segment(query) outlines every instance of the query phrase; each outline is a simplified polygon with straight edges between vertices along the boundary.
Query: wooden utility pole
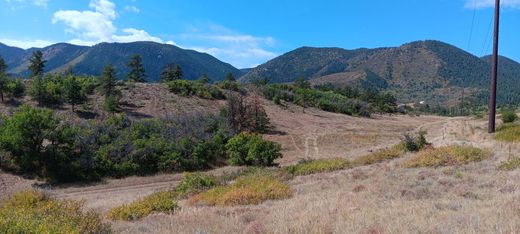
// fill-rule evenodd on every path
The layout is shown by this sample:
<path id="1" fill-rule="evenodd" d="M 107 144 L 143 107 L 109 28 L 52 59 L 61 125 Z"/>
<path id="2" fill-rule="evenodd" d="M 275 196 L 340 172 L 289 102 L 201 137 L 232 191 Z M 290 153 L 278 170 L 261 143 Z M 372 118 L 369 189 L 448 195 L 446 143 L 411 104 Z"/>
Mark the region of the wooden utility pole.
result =
<path id="1" fill-rule="evenodd" d="M 498 63 L 498 55 L 499 35 L 499 31 L 500 9 L 500 0 L 496 0 L 495 5 L 495 13 L 494 36 L 494 43 L 492 61 L 492 67 L 491 78 L 490 91 L 489 114 L 489 121 L 488 132 L 493 134 L 496 130 L 496 95 L 497 85 Z"/>

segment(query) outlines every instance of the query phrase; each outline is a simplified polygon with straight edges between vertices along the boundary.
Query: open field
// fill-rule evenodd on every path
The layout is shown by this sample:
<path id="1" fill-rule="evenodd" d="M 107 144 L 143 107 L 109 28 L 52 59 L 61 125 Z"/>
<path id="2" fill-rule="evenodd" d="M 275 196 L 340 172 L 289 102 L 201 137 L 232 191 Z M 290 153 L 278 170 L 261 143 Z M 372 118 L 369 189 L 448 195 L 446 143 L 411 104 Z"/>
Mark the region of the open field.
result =
<path id="1" fill-rule="evenodd" d="M 431 116 L 412 117 L 404 115 L 390 116 L 375 116 L 371 119 L 353 117 L 310 109 L 302 113 L 301 107 L 290 106 L 283 108 L 265 102 L 265 108 L 277 132 L 265 137 L 282 144 L 284 157 L 277 162 L 283 166 L 292 165 L 303 159 L 315 159 L 338 158 L 353 159 L 396 144 L 404 133 L 415 132 L 420 129 L 428 131 L 427 139 L 436 147 L 456 144 L 472 146 L 492 150 L 491 159 L 466 165 L 435 168 L 404 168 L 401 163 L 413 156 L 410 152 L 400 159 L 328 173 L 297 177 L 288 183 L 295 192 L 293 198 L 277 201 L 269 201 L 253 206 L 221 207 L 189 206 L 182 200 L 180 204 L 182 209 L 172 215 L 154 214 L 139 221 L 131 222 L 120 221 L 110 222 L 117 233 L 175 233 L 432 233 L 513 233 L 520 229 L 520 195 L 518 188 L 519 172 L 504 172 L 496 169 L 497 165 L 520 152 L 520 147 L 514 144 L 497 142 L 494 137 L 485 133 L 486 121 L 469 118 L 450 118 Z M 57 187 L 41 187 L 54 197 L 85 201 L 86 208 L 91 208 L 104 216 L 110 208 L 131 202 L 158 191 L 170 190 L 182 179 L 180 174 L 110 180 L 92 185 L 64 185 Z M 5 174 L 0 174 L 3 195 L 31 187 L 34 182 Z M 208 172 L 217 175 L 238 171 L 236 167 L 227 167 Z"/>

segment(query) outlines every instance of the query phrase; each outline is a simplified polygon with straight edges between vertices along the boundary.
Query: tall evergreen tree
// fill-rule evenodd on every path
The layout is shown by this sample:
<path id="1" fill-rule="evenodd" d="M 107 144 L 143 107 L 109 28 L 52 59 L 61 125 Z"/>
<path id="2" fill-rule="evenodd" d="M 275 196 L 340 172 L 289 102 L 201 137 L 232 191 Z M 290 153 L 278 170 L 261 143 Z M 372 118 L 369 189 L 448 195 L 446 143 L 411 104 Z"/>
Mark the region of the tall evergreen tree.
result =
<path id="1" fill-rule="evenodd" d="M 68 75 L 63 84 L 63 95 L 65 102 L 71 105 L 71 109 L 73 113 L 75 111 L 74 107 L 76 105 L 84 103 L 86 99 L 85 95 L 81 91 L 81 86 L 79 82 L 75 76 L 73 75 Z"/>
<path id="2" fill-rule="evenodd" d="M 170 81 L 183 79 L 183 72 L 181 67 L 182 66 L 178 65 L 169 64 L 165 66 L 161 73 L 161 81 L 164 82 L 168 82 Z"/>
<path id="3" fill-rule="evenodd" d="M 105 110 L 111 112 L 115 112 L 118 107 L 120 96 L 120 92 L 116 88 L 116 72 L 115 68 L 111 65 L 107 65 L 104 69 L 102 73 L 100 88 L 101 94 L 105 96 L 104 104 Z"/>
<path id="4" fill-rule="evenodd" d="M 236 79 L 234 77 L 232 73 L 228 73 L 226 77 L 226 80 L 229 81 L 236 81 Z"/>
<path id="5" fill-rule="evenodd" d="M 107 65 L 103 70 L 101 79 L 100 80 L 100 85 L 99 87 L 102 95 L 106 97 L 116 94 L 116 83 L 117 81 L 116 76 L 116 72 L 115 68 L 111 65 Z"/>
<path id="6" fill-rule="evenodd" d="M 145 70 L 142 63 L 142 59 L 140 55 L 134 55 L 131 59 L 128 65 L 128 66 L 130 70 L 129 75 L 128 73 L 127 78 L 129 81 L 140 82 L 145 82 L 146 74 L 145 75 Z"/>
<path id="7" fill-rule="evenodd" d="M 5 63 L 4 59 L 0 56 L 0 97 L 2 102 L 4 102 L 4 93 L 8 92 L 8 83 L 9 81 L 6 74 L 7 66 Z"/>
<path id="8" fill-rule="evenodd" d="M 28 61 L 30 62 L 29 69 L 31 72 L 32 77 L 42 76 L 43 74 L 46 61 L 43 58 L 43 54 L 40 50 L 33 52 L 33 54 L 30 60 Z"/>

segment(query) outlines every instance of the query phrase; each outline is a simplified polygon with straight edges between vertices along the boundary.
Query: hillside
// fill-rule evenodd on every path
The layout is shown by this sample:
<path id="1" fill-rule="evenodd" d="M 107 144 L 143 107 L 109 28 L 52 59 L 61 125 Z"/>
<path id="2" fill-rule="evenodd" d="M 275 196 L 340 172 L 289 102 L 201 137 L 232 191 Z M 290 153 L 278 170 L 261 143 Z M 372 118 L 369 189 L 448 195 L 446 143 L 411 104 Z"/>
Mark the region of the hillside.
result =
<path id="1" fill-rule="evenodd" d="M 148 81 L 158 81 L 162 70 L 167 64 L 178 64 L 182 67 L 186 79 L 192 80 L 197 79 L 206 73 L 213 81 L 224 79 L 228 72 L 233 73 L 237 78 L 243 73 L 232 66 L 217 59 L 210 55 L 190 50 L 185 50 L 175 46 L 150 42 L 134 42 L 132 43 L 102 43 L 91 47 L 79 46 L 62 43 L 53 45 L 39 49 L 33 48 L 26 50 L 7 46 L 0 43 L 0 55 L 5 59 L 8 66 L 8 72 L 12 74 L 24 76 L 28 76 L 28 60 L 31 56 L 33 51 L 38 50 L 42 51 L 47 62 L 45 72 L 58 72 L 72 69 L 76 74 L 95 75 L 99 75 L 104 66 L 108 64 L 112 64 L 116 67 L 119 79 L 123 79 L 128 71 L 127 66 L 128 61 L 132 55 L 137 54 L 142 56 L 144 66 L 148 76 Z"/>
<path id="2" fill-rule="evenodd" d="M 308 79 L 317 79 L 316 83 L 329 83 L 343 85 L 348 82 L 341 79 L 352 79 L 348 74 L 363 73 L 366 77 L 367 71 L 383 79 L 388 85 L 387 89 L 394 92 L 401 102 L 406 102 L 428 100 L 432 103 L 440 102 L 445 103 L 459 99 L 463 88 L 480 102 L 486 99 L 490 70 L 485 58 L 480 58 L 451 45 L 437 41 L 419 41 L 406 44 L 399 47 L 371 49 L 348 50 L 337 48 L 319 48 L 303 47 L 276 58 L 254 69 L 240 79 L 245 83 L 260 77 L 268 77 L 273 82 L 290 82 L 302 77 Z M 520 85 L 515 83 L 520 72 L 520 64 L 503 57 L 500 62 L 501 67 L 499 89 L 499 103 L 508 104 L 520 102 L 520 98 L 510 96 Z"/>

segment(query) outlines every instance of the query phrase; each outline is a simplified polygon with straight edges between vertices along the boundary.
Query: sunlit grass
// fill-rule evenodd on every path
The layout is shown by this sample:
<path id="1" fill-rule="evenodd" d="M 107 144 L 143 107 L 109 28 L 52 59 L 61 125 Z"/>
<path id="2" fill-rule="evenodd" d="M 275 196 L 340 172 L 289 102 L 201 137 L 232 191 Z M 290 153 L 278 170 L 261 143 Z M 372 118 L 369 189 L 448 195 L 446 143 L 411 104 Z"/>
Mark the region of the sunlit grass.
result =
<path id="1" fill-rule="evenodd" d="M 486 159 L 490 157 L 491 153 L 490 151 L 477 148 L 469 146 L 445 146 L 447 147 L 435 148 L 429 148 L 419 152 L 415 157 L 408 161 L 404 163 L 404 167 L 436 167 L 468 164 L 468 163 L 481 161 Z"/>
<path id="2" fill-rule="evenodd" d="M 37 191 L 26 191 L 14 195 L 3 202 L 0 208 L 0 233 L 96 233 L 109 233 L 110 229 L 107 225 L 103 224 L 97 214 L 93 212 L 84 212 L 82 202 L 59 200 L 52 199 Z"/>
<path id="3" fill-rule="evenodd" d="M 497 129 L 496 137 L 497 140 L 501 141 L 510 142 L 520 142 L 520 125 L 514 124 L 505 124 L 501 126 Z"/>
<path id="4" fill-rule="evenodd" d="M 273 177 L 273 176 L 260 173 L 257 173 L 238 178 L 233 184 L 218 186 L 194 196 L 189 199 L 188 203 L 192 205 L 230 206 L 241 205 L 252 205 L 259 204 L 267 200 L 278 200 L 290 198 L 293 193 L 289 186 L 284 183 L 280 180 Z"/>
<path id="5" fill-rule="evenodd" d="M 351 167 L 352 163 L 345 159 L 336 158 L 338 159 L 326 159 L 310 161 L 305 161 L 295 165 L 287 167 L 288 172 L 294 175 L 307 175 L 319 173 L 329 172 L 346 169 Z"/>
<path id="6" fill-rule="evenodd" d="M 369 165 L 382 162 L 385 161 L 395 159 L 401 157 L 404 153 L 403 147 L 402 144 L 400 144 L 386 149 L 380 150 L 375 152 L 358 158 L 353 161 L 354 166 L 355 165 Z"/>
<path id="7" fill-rule="evenodd" d="M 113 220 L 126 220 L 128 221 L 137 220 L 147 216 L 155 212 L 165 213 L 169 214 L 172 213 L 179 208 L 177 201 L 178 193 L 175 191 L 168 191 L 164 192 L 158 192 L 137 201 L 131 203 L 127 205 L 123 205 L 112 209 L 108 212 L 107 218 Z"/>

